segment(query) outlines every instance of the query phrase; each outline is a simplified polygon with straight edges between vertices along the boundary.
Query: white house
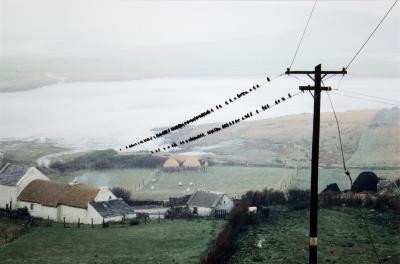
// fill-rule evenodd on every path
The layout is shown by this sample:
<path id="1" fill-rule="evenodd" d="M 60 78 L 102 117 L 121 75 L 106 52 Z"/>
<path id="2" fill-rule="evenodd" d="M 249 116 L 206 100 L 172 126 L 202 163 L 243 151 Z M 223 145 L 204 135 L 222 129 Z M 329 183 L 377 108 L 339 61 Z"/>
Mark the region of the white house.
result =
<path id="1" fill-rule="evenodd" d="M 224 210 L 228 213 L 230 212 L 233 206 L 233 201 L 226 195 L 219 192 L 215 192 L 199 190 L 192 194 L 187 202 L 187 206 L 191 208 L 192 211 L 196 213 L 200 216 L 208 216 L 213 214 L 217 210 Z"/>
<path id="2" fill-rule="evenodd" d="M 132 218 L 136 216 L 133 208 L 126 204 L 123 200 L 117 199 L 115 195 L 106 187 L 90 187 L 75 183 L 70 183 L 56 182 L 52 181 L 37 169 L 33 167 L 29 168 L 22 166 L 8 163 L 0 168 L 0 208 L 27 208 L 31 216 L 54 220 L 55 221 L 73 223 L 79 222 L 88 224 L 92 223 L 99 224 L 103 222 L 116 221 L 122 220 L 122 218 Z"/>
<path id="3" fill-rule="evenodd" d="M 135 217 L 134 209 L 128 205 L 121 199 L 117 199 L 113 193 L 106 187 L 96 188 L 98 187 L 90 187 L 75 183 L 68 183 L 39 180 L 34 180 L 23 190 L 17 198 L 18 202 L 18 207 L 26 207 L 32 217 L 48 218 L 54 221 L 72 223 L 99 224 L 103 222 L 116 221 L 120 221 L 123 217 L 127 218 L 131 218 Z"/>
<path id="4" fill-rule="evenodd" d="M 27 167 L 8 163 L 0 168 L 0 208 L 11 208 L 17 207 L 17 197 L 26 186 L 32 181 L 38 179 L 47 181 L 50 179 L 47 177 L 34 167 Z"/>

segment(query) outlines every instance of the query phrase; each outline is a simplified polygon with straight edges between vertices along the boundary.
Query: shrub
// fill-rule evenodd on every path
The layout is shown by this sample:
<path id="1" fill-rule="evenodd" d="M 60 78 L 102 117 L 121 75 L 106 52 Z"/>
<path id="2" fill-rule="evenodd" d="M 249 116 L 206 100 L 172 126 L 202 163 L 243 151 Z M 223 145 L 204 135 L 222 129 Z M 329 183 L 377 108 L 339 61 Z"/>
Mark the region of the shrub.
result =
<path id="1" fill-rule="evenodd" d="M 289 189 L 288 192 L 287 197 L 288 195 L 287 201 L 289 209 L 296 210 L 304 209 L 309 207 L 310 197 L 310 191 L 308 190 L 294 189 Z"/>
<path id="2" fill-rule="evenodd" d="M 134 203 L 133 202 L 131 198 L 131 191 L 127 189 L 120 187 L 114 187 L 109 190 L 117 197 L 123 199 L 126 203 L 130 204 Z"/>
<path id="3" fill-rule="evenodd" d="M 256 207 L 262 206 L 277 205 L 286 203 L 286 199 L 284 194 L 282 191 L 273 189 L 267 189 L 267 188 L 261 191 L 249 191 L 245 193 L 242 197 L 242 200 L 249 203 L 251 207 L 252 206 L 258 206 Z"/>
<path id="4" fill-rule="evenodd" d="M 138 225 L 139 225 L 139 221 L 136 219 L 132 219 L 129 221 L 129 225 L 133 226 Z"/>

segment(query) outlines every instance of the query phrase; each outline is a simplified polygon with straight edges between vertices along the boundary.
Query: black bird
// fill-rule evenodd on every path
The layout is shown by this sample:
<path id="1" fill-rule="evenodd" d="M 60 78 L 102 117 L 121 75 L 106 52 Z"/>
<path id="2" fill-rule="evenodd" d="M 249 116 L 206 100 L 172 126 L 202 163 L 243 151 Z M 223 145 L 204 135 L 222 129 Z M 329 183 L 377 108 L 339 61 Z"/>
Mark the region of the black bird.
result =
<path id="1" fill-rule="evenodd" d="M 256 87 L 255 86 L 251 87 L 255 90 L 256 90 Z"/>
<path id="2" fill-rule="evenodd" d="M 252 89 L 252 88 L 250 88 L 249 90 L 251 93 Z"/>
<path id="3" fill-rule="evenodd" d="M 234 100 L 237 100 L 237 97 L 234 97 Z"/>
<path id="4" fill-rule="evenodd" d="M 270 82 L 271 81 L 269 77 L 267 77 L 267 81 Z"/>
<path id="5" fill-rule="evenodd" d="M 269 104 L 267 104 L 267 108 L 269 108 Z"/>
<path id="6" fill-rule="evenodd" d="M 283 97 L 281 98 L 283 102 L 284 101 L 287 100 Z"/>
<path id="7" fill-rule="evenodd" d="M 291 94 L 289 93 L 288 92 L 288 97 L 291 98 Z"/>
<path id="8" fill-rule="evenodd" d="M 233 100 L 231 99 L 228 100 L 231 102 L 233 102 Z"/>
<path id="9" fill-rule="evenodd" d="M 259 84 L 256 84 L 256 87 L 259 88 L 260 87 Z"/>
<path id="10" fill-rule="evenodd" d="M 275 104 L 278 104 L 277 100 L 275 100 Z"/>
<path id="11" fill-rule="evenodd" d="M 259 111 L 257 110 L 256 109 L 256 113 L 259 114 Z"/>
<path id="12" fill-rule="evenodd" d="M 281 102 L 278 98 L 278 103 L 280 103 Z"/>
<path id="13" fill-rule="evenodd" d="M 215 111 L 211 108 L 210 111 L 213 112 Z"/>
<path id="14" fill-rule="evenodd" d="M 226 101 L 225 100 L 225 104 L 228 105 L 228 102 Z"/>

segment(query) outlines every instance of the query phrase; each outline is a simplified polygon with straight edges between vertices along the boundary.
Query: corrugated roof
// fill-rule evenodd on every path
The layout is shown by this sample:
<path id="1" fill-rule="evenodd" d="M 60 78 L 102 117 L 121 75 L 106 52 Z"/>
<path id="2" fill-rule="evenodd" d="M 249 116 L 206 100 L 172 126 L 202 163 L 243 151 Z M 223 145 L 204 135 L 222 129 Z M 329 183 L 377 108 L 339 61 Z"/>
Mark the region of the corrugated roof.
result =
<path id="1" fill-rule="evenodd" d="M 78 208 L 82 208 L 86 209 L 89 202 L 94 201 L 95 197 L 96 197 L 99 190 L 98 188 L 90 187 L 82 185 L 71 185 L 67 183 L 50 181 L 42 180 L 34 180 L 24 189 L 18 197 L 18 200 L 27 202 L 38 203 L 47 206 L 52 207 L 56 207 L 59 205 L 64 205 Z"/>
<path id="2" fill-rule="evenodd" d="M 215 207 L 223 196 L 225 194 L 221 193 L 206 191 L 196 191 L 196 192 L 192 194 L 187 203 L 188 206 L 199 207 L 211 207 L 209 208 Z"/>
<path id="3" fill-rule="evenodd" d="M 125 215 L 133 214 L 135 213 L 134 208 L 128 205 L 124 200 L 120 199 L 116 199 L 112 200 L 96 202 L 90 202 L 90 205 L 93 206 L 96 211 L 103 217 L 111 217 Z"/>
<path id="4" fill-rule="evenodd" d="M 0 170 L 0 185 L 12 186 L 16 186 L 16 185 L 21 178 L 25 175 L 29 168 L 21 165 L 18 165 L 7 163 Z"/>

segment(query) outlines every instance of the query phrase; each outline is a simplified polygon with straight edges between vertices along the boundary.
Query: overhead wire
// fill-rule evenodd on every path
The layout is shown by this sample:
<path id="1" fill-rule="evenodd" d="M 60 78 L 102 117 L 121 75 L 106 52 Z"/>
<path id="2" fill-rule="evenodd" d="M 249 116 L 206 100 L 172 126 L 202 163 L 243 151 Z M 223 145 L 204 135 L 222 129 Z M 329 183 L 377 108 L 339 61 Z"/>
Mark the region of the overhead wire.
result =
<path id="1" fill-rule="evenodd" d="M 296 49 L 295 53 L 293 57 L 290 65 L 289 68 L 290 70 L 293 65 L 296 58 L 301 45 L 308 27 L 312 16 L 314 12 L 316 6 L 317 0 L 315 0 L 314 4 L 313 5 L 312 9 L 308 17 L 305 27 L 303 31 L 299 42 Z"/>
<path id="2" fill-rule="evenodd" d="M 339 121 L 337 117 L 336 112 L 329 94 L 329 92 L 327 92 L 327 94 L 336 122 L 338 134 L 340 146 L 342 157 L 343 166 L 345 173 L 348 177 L 350 182 L 350 187 L 352 187 L 353 183 L 350 172 L 347 170 L 344 156 L 343 147 L 340 129 Z M 374 241 L 368 224 L 360 207 L 357 207 L 359 211 L 360 215 L 361 218 L 365 227 L 374 253 L 378 263 L 382 264 L 382 262 L 380 258 Z"/>
<path id="3" fill-rule="evenodd" d="M 368 37 L 364 42 L 362 45 L 351 59 L 345 68 L 347 70 L 354 61 L 366 45 L 383 22 L 394 7 L 397 4 L 398 0 L 395 0 L 394 2 L 389 9 L 385 14 L 377 25 Z"/>

